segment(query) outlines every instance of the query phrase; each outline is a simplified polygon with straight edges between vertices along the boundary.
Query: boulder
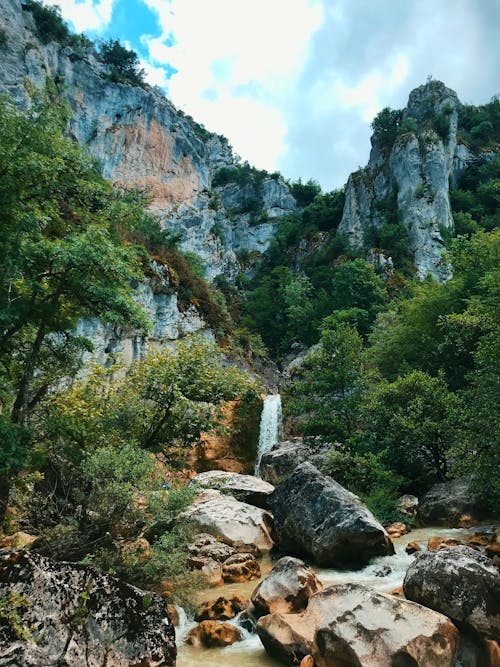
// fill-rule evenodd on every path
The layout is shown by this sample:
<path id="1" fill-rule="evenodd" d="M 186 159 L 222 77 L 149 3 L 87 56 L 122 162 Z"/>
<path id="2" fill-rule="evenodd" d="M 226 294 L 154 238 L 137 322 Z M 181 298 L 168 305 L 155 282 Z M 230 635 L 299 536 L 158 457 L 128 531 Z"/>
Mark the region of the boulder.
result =
<path id="1" fill-rule="evenodd" d="M 442 549 L 424 552 L 418 555 L 407 571 L 403 586 L 407 598 L 446 615 L 466 629 L 472 629 L 487 639 L 498 640 L 500 636 L 500 572 L 494 563 L 486 557 L 469 547 L 461 545 L 450 549 Z"/>
<path id="2" fill-rule="evenodd" d="M 289 553 L 308 556 L 321 566 L 361 566 L 374 556 L 393 554 L 395 550 L 387 533 L 358 497 L 348 491 L 339 484 L 321 473 L 311 463 L 303 463 L 296 468 L 292 476 L 279 485 L 270 498 L 270 506 L 274 514 L 275 532 L 280 549 Z"/>
<path id="3" fill-rule="evenodd" d="M 413 541 L 414 542 L 409 542 L 406 547 L 405 550 L 408 555 L 412 555 L 413 554 L 421 551 L 421 547 L 420 546 L 417 542 Z"/>
<path id="4" fill-rule="evenodd" d="M 229 623 L 210 620 L 204 620 L 200 624 L 188 632 L 185 640 L 187 644 L 193 645 L 199 647 L 211 648 L 216 647 L 223 647 L 231 645 L 241 640 L 241 632 L 237 627 Z"/>
<path id="5" fill-rule="evenodd" d="M 267 500 L 269 495 L 274 491 L 274 487 L 270 484 L 262 479 L 249 475 L 245 475 L 218 470 L 213 470 L 205 472 L 199 473 L 196 478 L 197 484 L 205 488 L 210 488 L 230 492 L 232 496 L 241 501 L 267 510 Z"/>
<path id="6" fill-rule="evenodd" d="M 310 596 L 322 589 L 322 585 L 311 568 L 302 561 L 291 557 L 282 557 L 275 565 L 272 570 L 255 589 L 251 597 L 252 606 L 251 613 L 254 619 L 272 613 L 296 613 L 306 609 Z"/>
<path id="7" fill-rule="evenodd" d="M 212 588 L 222 586 L 224 582 L 221 563 L 209 557 L 193 555 L 189 557 L 188 562 L 189 567 L 195 570 L 200 570 L 205 577 L 207 581 L 208 586 Z"/>
<path id="8" fill-rule="evenodd" d="M 200 622 L 206 620 L 228 620 L 235 617 L 239 613 L 247 608 L 249 604 L 249 600 L 240 595 L 234 595 L 230 598 L 220 597 L 215 600 L 208 601 L 203 604 L 195 615 L 195 621 Z"/>
<path id="9" fill-rule="evenodd" d="M 15 622 L 4 616 L 0 620 L 0 664 L 28 667 L 62 664 L 72 667 L 99 667 L 105 664 L 120 667 L 131 665 L 155 665 L 174 666 L 176 661 L 175 633 L 164 599 L 156 594 L 142 591 L 108 574 L 102 573 L 89 566 L 54 561 L 31 552 L 17 550 L 0 558 L 0 598 L 12 600 Z"/>
<path id="10" fill-rule="evenodd" d="M 419 525 L 440 525 L 448 527 L 460 527 L 467 515 L 467 525 L 471 525 L 483 518 L 485 514 L 483 505 L 480 496 L 470 491 L 470 478 L 464 477 L 453 480 L 436 484 L 421 498 L 416 517 Z"/>
<path id="11" fill-rule="evenodd" d="M 435 536 L 428 539 L 427 548 L 429 551 L 433 551 L 444 548 L 448 549 L 453 547 L 460 546 L 462 542 L 453 538 L 447 538 L 439 536 Z"/>
<path id="12" fill-rule="evenodd" d="M 418 509 L 419 501 L 417 497 L 409 494 L 405 494 L 398 499 L 397 505 L 400 511 L 406 515 L 414 517 L 416 514 Z"/>
<path id="13" fill-rule="evenodd" d="M 276 486 L 292 475 L 297 465 L 307 461 L 313 464 L 318 468 L 321 467 L 328 453 L 331 449 L 331 445 L 323 443 L 311 441 L 306 444 L 302 438 L 294 438 L 290 440 L 281 442 L 269 452 L 263 455 L 259 468 L 259 472 L 262 479 Z"/>
<path id="14" fill-rule="evenodd" d="M 247 553 L 237 553 L 226 560 L 222 565 L 223 578 L 225 583 L 241 583 L 260 578 L 261 574 L 260 567 L 258 562 L 253 554 Z"/>
<path id="15" fill-rule="evenodd" d="M 406 524 L 402 522 L 395 522 L 385 527 L 386 532 L 388 533 L 391 538 L 397 538 L 408 533 L 409 530 Z"/>
<path id="16" fill-rule="evenodd" d="M 202 532 L 208 533 L 219 539 L 226 544 L 234 547 L 237 551 L 254 553 L 261 555 L 270 551 L 273 546 L 271 535 L 272 517 L 267 511 L 239 501 L 229 495 L 225 495 L 215 490 L 207 490 L 184 512 L 182 516 L 189 519 L 196 529 Z"/>
<path id="17" fill-rule="evenodd" d="M 336 665 L 347 667 L 386 667 L 390 666 L 435 667 L 454 667 L 459 632 L 447 617 L 414 603 L 378 592 L 359 584 L 342 584 L 329 587 L 311 597 L 307 609 L 299 614 L 271 614 L 260 618 L 257 625 L 257 631 L 268 654 L 277 658 L 288 664 L 297 664 L 307 656 L 312 655 L 315 667 L 329 667 Z"/>

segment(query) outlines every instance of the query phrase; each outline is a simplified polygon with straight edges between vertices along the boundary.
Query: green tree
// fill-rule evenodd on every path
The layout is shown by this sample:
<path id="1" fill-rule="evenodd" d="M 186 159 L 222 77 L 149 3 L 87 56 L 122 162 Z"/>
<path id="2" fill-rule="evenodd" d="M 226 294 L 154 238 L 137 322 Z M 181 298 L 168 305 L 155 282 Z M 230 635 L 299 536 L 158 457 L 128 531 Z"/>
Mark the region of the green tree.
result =
<path id="1" fill-rule="evenodd" d="M 443 378 L 431 376 L 421 371 L 412 371 L 391 383 L 381 383 L 372 387 L 365 397 L 366 401 L 363 418 L 366 428 L 363 438 L 370 452 L 382 453 L 385 464 L 414 488 L 421 489 L 432 479 L 445 480 L 449 471 L 449 452 L 456 443 L 460 431 L 462 411 L 460 401 L 454 393 L 449 391 Z"/>
<path id="2" fill-rule="evenodd" d="M 139 57 L 135 51 L 127 49 L 118 40 L 112 39 L 100 42 L 99 49 L 99 58 L 106 64 L 110 66 L 111 78 L 116 81 L 127 81 L 136 85 L 142 85 L 144 82 L 144 71 L 140 67 Z"/>
<path id="3" fill-rule="evenodd" d="M 0 472 L 4 499 L 7 492 L 9 472 L 22 464 L 29 427 L 34 410 L 54 383 L 75 373 L 80 364 L 82 352 L 90 348 L 90 342 L 74 333 L 79 318 L 98 317 L 111 324 L 147 328 L 147 320 L 133 300 L 130 281 L 141 276 L 139 257 L 135 248 L 122 245 L 116 238 L 114 220 L 108 208 L 111 189 L 99 174 L 92 160 L 83 154 L 79 146 L 64 138 L 62 128 L 66 120 L 65 110 L 50 95 L 48 99 L 36 99 L 27 111 L 19 111 L 6 100 L 0 101 L 0 159 L 2 177 L 0 181 L 0 244 L 2 248 L 0 259 L 0 374 L 3 385 L 0 419 L 2 432 L 11 438 L 4 444 L 10 455 L 1 459 L 5 467 Z"/>
<path id="4" fill-rule="evenodd" d="M 362 341 L 356 330 L 346 323 L 340 323 L 336 328 L 323 330 L 318 348 L 307 355 L 291 386 L 286 389 L 284 403 L 287 414 L 294 418 L 295 430 L 306 435 L 319 435 L 330 441 L 337 440 L 344 442 L 356 427 L 360 395 L 364 381 L 361 364 Z"/>

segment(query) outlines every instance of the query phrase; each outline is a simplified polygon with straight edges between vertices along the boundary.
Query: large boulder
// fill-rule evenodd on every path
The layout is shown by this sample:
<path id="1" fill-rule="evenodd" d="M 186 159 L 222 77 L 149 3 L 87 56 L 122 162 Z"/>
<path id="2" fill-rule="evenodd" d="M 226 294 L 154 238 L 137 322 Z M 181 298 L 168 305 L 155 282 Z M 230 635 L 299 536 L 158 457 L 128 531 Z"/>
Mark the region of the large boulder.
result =
<path id="1" fill-rule="evenodd" d="M 190 519 L 196 530 L 210 534 L 219 539 L 226 544 L 234 547 L 237 551 L 255 553 L 261 555 L 270 551 L 274 545 L 271 536 L 272 518 L 269 512 L 237 500 L 231 496 L 215 490 L 207 490 L 183 513 L 183 517 Z"/>
<path id="2" fill-rule="evenodd" d="M 439 525 L 449 527 L 458 527 L 466 524 L 462 523 L 467 520 L 467 526 L 475 523 L 485 516 L 485 508 L 479 495 L 470 491 L 471 478 L 464 477 L 436 484 L 420 499 L 416 517 L 419 525 Z"/>
<path id="3" fill-rule="evenodd" d="M 486 638 L 498 641 L 500 637 L 500 570 L 491 560 L 467 546 L 456 546 L 452 548 L 424 552 L 418 555 L 407 571 L 403 585 L 405 596 L 409 599 L 445 614 L 466 629 L 472 629 Z"/>
<path id="4" fill-rule="evenodd" d="M 284 551 L 310 557 L 320 566 L 361 566 L 374 556 L 393 554 L 394 550 L 391 540 L 381 525 L 356 496 L 331 479 L 322 474 L 312 464 L 304 463 L 296 467 L 294 474 L 278 486 L 270 498 L 270 506 L 274 514 L 275 530 L 279 548 Z"/>
<path id="5" fill-rule="evenodd" d="M 144 592 L 113 577 L 87 566 L 63 562 L 56 562 L 37 554 L 25 551 L 16 551 L 3 556 L 0 560 L 0 598 L 11 603 L 9 613 L 0 615 L 0 665 L 21 665 L 25 667 L 39 667 L 43 665 L 65 665 L 69 667 L 100 667 L 105 664 L 120 667 L 131 665 L 157 666 L 174 666 L 176 661 L 175 631 L 167 612 L 167 604 L 159 595 Z"/>
<path id="6" fill-rule="evenodd" d="M 298 464 L 308 461 L 320 468 L 331 448 L 330 444 L 312 441 L 307 443 L 301 438 L 294 438 L 290 440 L 281 442 L 269 452 L 263 455 L 259 467 L 259 473 L 262 479 L 275 486 L 276 486 L 292 475 Z"/>
<path id="7" fill-rule="evenodd" d="M 275 565 L 272 570 L 262 581 L 253 592 L 251 598 L 252 606 L 251 615 L 256 618 L 273 613 L 296 613 L 305 609 L 311 596 L 322 589 L 322 584 L 317 578 L 313 570 L 302 561 L 292 557 L 282 557 Z"/>
<path id="8" fill-rule="evenodd" d="M 205 488 L 210 488 L 220 490 L 224 492 L 229 491 L 233 497 L 243 502 L 265 509 L 267 509 L 267 501 L 268 497 L 274 490 L 274 486 L 263 480 L 250 475 L 246 475 L 218 470 L 212 470 L 205 472 L 199 473 L 196 477 L 197 484 Z"/>
<path id="9" fill-rule="evenodd" d="M 257 631 L 267 653 L 289 664 L 297 664 L 308 655 L 313 656 L 315 667 L 330 667 L 334 665 L 349 667 L 454 667 L 459 633 L 450 620 L 444 616 L 414 603 L 381 593 L 360 584 L 342 584 L 329 587 L 311 597 L 307 609 L 299 614 L 271 614 L 260 618 L 257 625 Z"/>

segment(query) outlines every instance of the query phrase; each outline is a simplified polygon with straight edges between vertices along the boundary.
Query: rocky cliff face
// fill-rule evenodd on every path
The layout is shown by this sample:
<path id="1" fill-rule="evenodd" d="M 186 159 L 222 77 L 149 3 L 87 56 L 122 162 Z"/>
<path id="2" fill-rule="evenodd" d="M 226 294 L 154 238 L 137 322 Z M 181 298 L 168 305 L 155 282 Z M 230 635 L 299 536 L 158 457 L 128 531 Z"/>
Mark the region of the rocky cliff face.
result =
<path id="1" fill-rule="evenodd" d="M 220 274 L 231 277 L 239 270 L 236 252 L 263 252 L 276 230 L 274 220 L 284 213 L 295 208 L 295 202 L 282 179 L 265 179 L 258 194 L 259 224 L 243 207 L 248 195 L 240 185 L 212 188 L 213 176 L 218 169 L 233 165 L 235 159 L 225 139 L 209 133 L 178 111 L 160 92 L 147 86 L 141 87 L 111 81 L 103 64 L 96 59 L 93 49 L 64 46 L 54 42 L 44 46 L 38 38 L 35 23 L 29 11 L 23 11 L 20 0 L 0 0 L 0 26 L 6 31 L 7 43 L 2 54 L 3 63 L 0 72 L 0 91 L 10 94 L 20 104 L 25 98 L 24 82 L 28 78 L 41 88 L 48 78 L 53 78 L 62 89 L 72 109 L 71 131 L 80 144 L 86 146 L 101 163 L 104 176 L 117 184 L 149 191 L 152 197 L 152 209 L 167 227 L 182 233 L 182 248 L 196 252 L 206 263 L 208 280 Z"/>
<path id="2" fill-rule="evenodd" d="M 399 127 L 392 146 L 383 145 L 376 133 L 372 139 L 372 150 L 367 167 L 351 175 L 346 186 L 346 202 L 339 230 L 356 247 L 369 249 L 369 228 L 379 229 L 386 223 L 388 206 L 393 206 L 398 222 L 408 230 L 409 245 L 418 277 L 423 278 L 429 273 L 441 279 L 448 277 L 449 271 L 441 256 L 444 244 L 442 235 L 453 226 L 449 197 L 449 182 L 456 182 L 459 172 L 466 168 L 472 157 L 468 149 L 457 141 L 457 122 L 459 102 L 456 93 L 437 81 L 431 81 L 412 92 L 399 120 Z"/>

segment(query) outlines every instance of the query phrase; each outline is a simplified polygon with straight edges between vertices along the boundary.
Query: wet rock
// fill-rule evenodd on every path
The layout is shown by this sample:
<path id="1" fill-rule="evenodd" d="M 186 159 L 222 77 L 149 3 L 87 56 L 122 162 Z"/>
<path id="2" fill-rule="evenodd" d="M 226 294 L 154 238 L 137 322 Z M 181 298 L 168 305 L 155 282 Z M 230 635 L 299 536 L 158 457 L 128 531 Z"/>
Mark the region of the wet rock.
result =
<path id="1" fill-rule="evenodd" d="M 409 530 L 406 524 L 402 522 L 395 522 L 385 527 L 386 532 L 388 533 L 391 538 L 396 538 L 406 534 L 410 531 Z"/>
<path id="2" fill-rule="evenodd" d="M 239 552 L 255 552 L 262 554 L 270 551 L 273 546 L 271 535 L 272 517 L 267 511 L 239 501 L 230 496 L 214 490 L 208 490 L 183 513 L 184 517 L 190 519 L 195 528 L 202 532 L 208 533 L 219 539 L 226 544 L 232 546 Z"/>
<path id="3" fill-rule="evenodd" d="M 463 543 L 459 540 L 439 536 L 435 536 L 428 539 L 427 548 L 429 551 L 433 551 L 444 548 L 448 549 L 454 547 L 459 546 Z"/>
<path id="4" fill-rule="evenodd" d="M 382 566 L 382 567 L 375 571 L 374 576 L 381 578 L 385 577 L 392 573 L 392 568 L 387 565 Z"/>
<path id="5" fill-rule="evenodd" d="M 195 646 L 208 648 L 229 646 L 241 640 L 241 632 L 237 627 L 229 623 L 209 620 L 204 620 L 200 624 L 191 630 L 190 630 L 186 638 L 186 643 Z"/>
<path id="6" fill-rule="evenodd" d="M 320 469 L 332 445 L 321 443 L 313 443 L 306 444 L 302 438 L 294 438 L 290 440 L 281 442 L 269 452 L 263 455 L 260 465 L 259 470 L 262 479 L 276 486 L 292 475 L 298 464 L 308 461 Z"/>
<path id="7" fill-rule="evenodd" d="M 383 528 L 371 513 L 362 503 L 359 498 L 345 489 L 339 484 L 324 475 L 308 462 L 298 466 L 291 477 L 284 481 L 275 491 L 270 498 L 270 506 L 274 514 L 275 530 L 279 547 L 285 552 L 309 556 L 321 566 L 363 566 L 371 557 L 395 553 L 389 537 Z"/>
<path id="8" fill-rule="evenodd" d="M 416 542 L 409 542 L 406 547 L 405 550 L 408 555 L 412 555 L 413 554 L 421 551 L 421 549 L 420 545 Z"/>
<path id="9" fill-rule="evenodd" d="M 247 553 L 237 553 L 226 560 L 222 565 L 222 572 L 225 583 L 241 583 L 260 578 L 261 574 L 260 567 L 258 562 L 253 554 Z"/>
<path id="10" fill-rule="evenodd" d="M 488 639 L 498 640 L 500 636 L 500 573 L 497 567 L 486 557 L 466 546 L 461 545 L 453 548 L 421 553 L 410 566 L 406 574 L 403 586 L 407 598 L 444 614 L 465 628 L 469 628 Z"/>
<path id="11" fill-rule="evenodd" d="M 199 549 L 197 555 L 199 557 L 208 557 L 218 562 L 222 563 L 235 554 L 238 553 L 235 548 L 220 542 L 204 546 Z"/>
<path id="12" fill-rule="evenodd" d="M 195 570 L 200 570 L 205 577 L 209 587 L 217 587 L 222 586 L 224 582 L 221 563 L 207 556 L 199 556 L 195 555 L 189 557 L 188 562 L 189 567 Z"/>
<path id="13" fill-rule="evenodd" d="M 44 665 L 64 664 L 70 667 L 111 665 L 121 667 L 132 665 L 175 665 L 176 657 L 175 634 L 165 601 L 158 595 L 137 589 L 108 574 L 101 573 L 90 567 L 71 563 L 53 561 L 40 555 L 25 551 L 17 551 L 0 558 L 0 597 L 17 599 L 20 627 L 13 626 L 4 618 L 0 620 L 0 664 L 33 667 Z"/>
<path id="14" fill-rule="evenodd" d="M 250 475 L 246 475 L 217 470 L 213 470 L 197 474 L 196 481 L 200 486 L 230 492 L 232 496 L 241 501 L 267 510 L 267 501 L 268 497 L 274 490 L 274 486 L 263 480 Z"/>
<path id="15" fill-rule="evenodd" d="M 317 578 L 313 570 L 302 561 L 292 557 L 282 557 L 275 565 L 272 570 L 255 589 L 251 597 L 252 606 L 251 613 L 255 619 L 271 613 L 297 613 L 306 608 L 309 598 L 315 593 L 322 589 L 322 584 Z"/>
<path id="16" fill-rule="evenodd" d="M 400 497 L 398 501 L 398 507 L 401 512 L 410 516 L 415 516 L 417 512 L 418 508 L 419 502 L 418 498 L 413 495 L 407 494 Z"/>
<path id="17" fill-rule="evenodd" d="M 484 506 L 479 495 L 470 492 L 470 478 L 465 477 L 437 484 L 436 484 L 421 498 L 417 514 L 417 520 L 420 525 L 440 525 L 448 527 L 459 527 L 460 522 L 464 515 L 470 515 L 470 521 L 469 525 L 480 520 L 484 515 Z"/>
<path id="18" fill-rule="evenodd" d="M 297 664 L 308 655 L 313 656 L 315 667 L 329 667 L 333 665 L 381 667 L 410 665 L 421 667 L 453 667 L 458 639 L 458 631 L 448 618 L 422 606 L 388 595 L 380 593 L 359 584 L 343 584 L 329 587 L 311 597 L 307 609 L 299 614 L 271 614 L 260 618 L 257 625 L 258 634 L 268 654 L 281 660 L 286 664 Z"/>
<path id="19" fill-rule="evenodd" d="M 228 620 L 234 617 L 249 606 L 249 600 L 240 595 L 235 595 L 230 598 L 220 597 L 215 600 L 207 601 L 202 605 L 195 616 L 195 620 L 198 622 L 206 620 L 215 620 L 219 621 Z"/>

